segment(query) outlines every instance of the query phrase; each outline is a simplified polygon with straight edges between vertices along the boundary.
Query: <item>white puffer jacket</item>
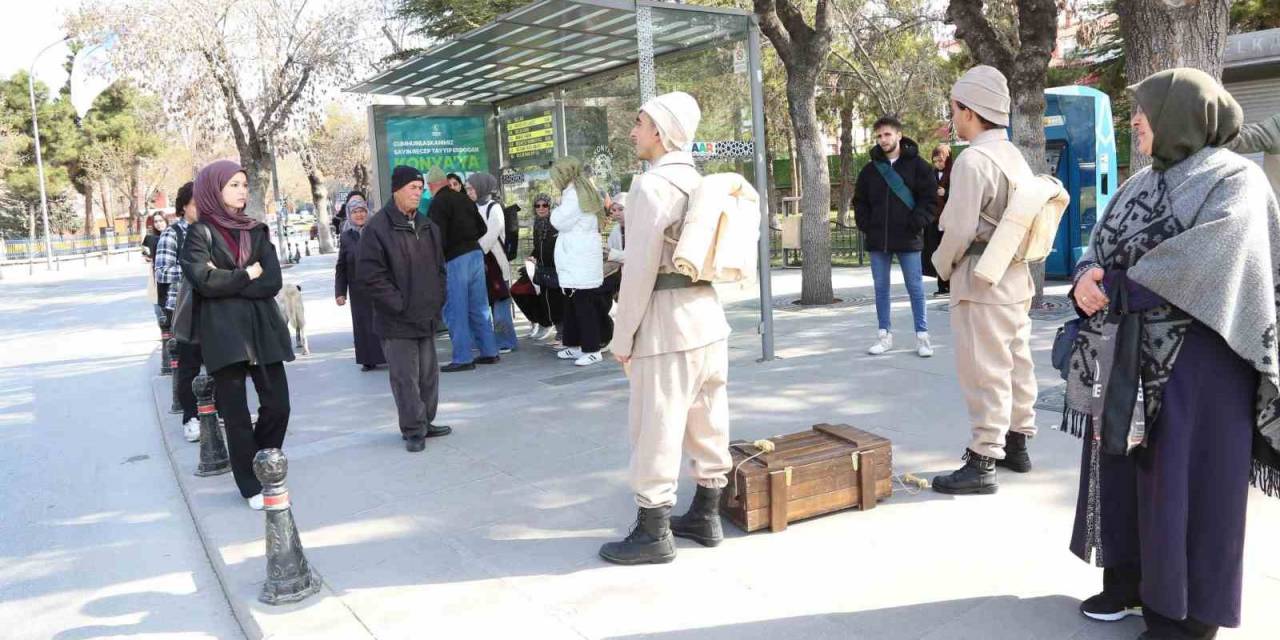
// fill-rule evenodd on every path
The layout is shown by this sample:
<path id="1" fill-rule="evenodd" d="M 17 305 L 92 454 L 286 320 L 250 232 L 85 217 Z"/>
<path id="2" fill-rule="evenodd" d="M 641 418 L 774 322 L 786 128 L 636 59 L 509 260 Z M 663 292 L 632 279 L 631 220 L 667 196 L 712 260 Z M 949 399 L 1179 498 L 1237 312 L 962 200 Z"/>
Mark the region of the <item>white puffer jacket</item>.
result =
<path id="1" fill-rule="evenodd" d="M 560 287 L 564 289 L 591 289 L 599 287 L 603 282 L 603 252 L 597 218 L 581 210 L 575 187 L 571 184 L 562 193 L 562 201 L 551 213 L 550 222 L 559 232 L 555 250 L 556 269 Z"/>

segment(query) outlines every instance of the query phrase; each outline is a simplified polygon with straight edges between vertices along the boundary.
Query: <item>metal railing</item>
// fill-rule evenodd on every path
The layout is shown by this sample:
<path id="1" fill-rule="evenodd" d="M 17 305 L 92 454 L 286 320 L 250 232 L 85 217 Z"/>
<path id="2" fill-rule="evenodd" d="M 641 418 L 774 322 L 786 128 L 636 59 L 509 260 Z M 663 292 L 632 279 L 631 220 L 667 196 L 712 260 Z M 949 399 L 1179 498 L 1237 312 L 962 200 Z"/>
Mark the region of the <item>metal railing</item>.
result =
<path id="1" fill-rule="evenodd" d="M 141 246 L 142 234 L 115 236 L 109 239 L 101 236 L 63 236 L 52 238 L 51 243 L 54 257 L 77 256 L 109 250 L 115 251 Z M 0 259 L 15 260 L 23 260 L 29 258 L 42 258 L 46 256 L 43 238 L 0 239 Z"/>

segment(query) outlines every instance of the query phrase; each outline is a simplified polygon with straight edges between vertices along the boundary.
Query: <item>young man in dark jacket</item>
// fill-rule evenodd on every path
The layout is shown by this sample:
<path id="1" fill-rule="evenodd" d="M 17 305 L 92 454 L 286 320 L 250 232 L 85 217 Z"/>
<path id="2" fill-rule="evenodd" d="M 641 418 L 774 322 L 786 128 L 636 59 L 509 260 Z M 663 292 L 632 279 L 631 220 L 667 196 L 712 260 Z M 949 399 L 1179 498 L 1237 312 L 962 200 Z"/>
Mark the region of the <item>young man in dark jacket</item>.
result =
<path id="1" fill-rule="evenodd" d="M 923 232 L 935 214 L 937 180 L 931 165 L 920 157 L 916 143 L 902 135 L 902 124 L 896 118 L 885 116 L 873 124 L 877 143 L 870 151 L 871 161 L 862 170 L 857 179 L 853 201 L 857 228 L 865 234 L 865 244 L 871 255 L 879 330 L 877 340 L 868 351 L 871 355 L 880 355 L 892 349 L 889 289 L 892 260 L 897 256 L 910 297 L 917 340 L 917 355 L 931 358 L 933 351 L 928 333 L 922 273 Z"/>
<path id="2" fill-rule="evenodd" d="M 396 166 L 392 176 L 392 200 L 367 223 L 358 245 L 357 276 L 374 306 L 374 327 L 382 342 L 389 369 L 391 388 L 399 416 L 399 424 L 408 452 L 421 452 L 425 447 L 425 438 L 451 434 L 450 427 L 433 424 L 438 404 L 438 367 L 434 340 L 439 316 L 445 300 L 445 270 L 443 245 L 438 227 L 424 216 L 418 214 L 417 207 L 424 185 L 421 172 L 408 166 Z"/>
<path id="3" fill-rule="evenodd" d="M 431 170 L 427 182 L 432 193 L 427 216 L 440 229 L 447 273 L 448 298 L 443 311 L 452 344 L 452 362 L 441 369 L 445 372 L 473 370 L 476 364 L 494 364 L 499 361 L 498 348 L 489 305 L 484 256 L 478 241 L 487 233 L 487 225 L 474 202 L 466 195 L 448 187 L 448 179 L 438 167 Z M 473 346 L 478 347 L 480 357 L 473 357 Z"/>

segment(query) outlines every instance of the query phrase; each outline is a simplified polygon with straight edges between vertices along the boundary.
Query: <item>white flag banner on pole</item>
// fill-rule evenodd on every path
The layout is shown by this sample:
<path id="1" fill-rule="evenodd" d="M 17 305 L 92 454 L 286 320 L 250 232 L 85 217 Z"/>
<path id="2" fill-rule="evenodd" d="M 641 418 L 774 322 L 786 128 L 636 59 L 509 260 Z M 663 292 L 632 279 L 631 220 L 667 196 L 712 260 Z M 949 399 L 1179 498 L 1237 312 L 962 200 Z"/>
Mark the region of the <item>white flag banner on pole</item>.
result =
<path id="1" fill-rule="evenodd" d="M 107 37 L 101 42 L 87 46 L 78 53 L 73 64 L 70 79 L 70 100 L 78 116 L 83 119 L 97 97 L 115 81 L 117 75 L 110 65 L 107 54 L 116 41 L 116 37 L 112 35 Z"/>

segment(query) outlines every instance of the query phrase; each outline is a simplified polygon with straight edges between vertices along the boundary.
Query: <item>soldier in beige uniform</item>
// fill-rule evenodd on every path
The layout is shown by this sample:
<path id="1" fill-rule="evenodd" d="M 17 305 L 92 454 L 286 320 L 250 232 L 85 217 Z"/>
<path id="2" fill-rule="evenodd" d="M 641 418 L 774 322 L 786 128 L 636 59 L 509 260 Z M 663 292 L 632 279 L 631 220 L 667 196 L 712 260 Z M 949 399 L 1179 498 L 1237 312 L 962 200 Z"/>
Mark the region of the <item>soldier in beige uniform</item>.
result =
<path id="1" fill-rule="evenodd" d="M 716 546 L 723 538 L 718 511 L 720 493 L 730 466 L 727 391 L 727 337 L 731 333 L 715 290 L 706 281 L 694 281 L 676 272 L 673 261 L 675 245 L 666 238 L 679 239 L 691 193 L 702 181 L 690 154 L 682 150 L 693 138 L 701 116 L 697 102 L 688 94 L 677 92 L 656 97 L 642 106 L 631 134 L 639 158 L 650 163 L 650 170 L 635 179 L 628 194 L 625 259 L 611 351 L 628 372 L 630 387 L 629 421 L 632 449 L 629 478 L 639 510 L 636 526 L 623 541 L 605 544 L 599 551 L 604 559 L 619 564 L 669 563 L 676 556 L 673 535 L 690 538 L 706 546 Z M 683 452 L 690 458 L 689 471 L 699 486 L 688 514 L 671 519 Z"/>
<path id="2" fill-rule="evenodd" d="M 996 69 L 985 65 L 972 68 L 957 81 L 950 96 L 954 131 L 973 147 L 959 154 L 952 171 L 950 197 L 938 223 L 945 236 L 932 258 L 940 279 L 951 282 L 951 319 L 959 383 L 964 393 L 973 432 L 961 470 L 932 480 L 935 491 L 952 494 L 988 494 L 997 492 L 996 465 L 1022 473 L 1031 469 L 1026 443 L 1036 433 L 1034 406 L 1037 390 L 1029 342 L 1031 333 L 1030 306 L 1035 286 L 1026 263 L 1013 263 L 998 284 L 992 285 L 974 276 L 972 271 L 996 226 L 984 218 L 1000 219 L 1010 194 L 1010 179 L 1033 174 L 1019 150 L 1008 139 L 1010 97 L 1005 77 Z"/>

